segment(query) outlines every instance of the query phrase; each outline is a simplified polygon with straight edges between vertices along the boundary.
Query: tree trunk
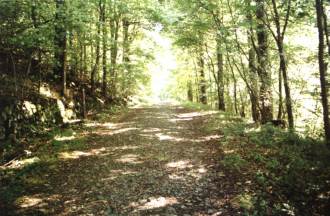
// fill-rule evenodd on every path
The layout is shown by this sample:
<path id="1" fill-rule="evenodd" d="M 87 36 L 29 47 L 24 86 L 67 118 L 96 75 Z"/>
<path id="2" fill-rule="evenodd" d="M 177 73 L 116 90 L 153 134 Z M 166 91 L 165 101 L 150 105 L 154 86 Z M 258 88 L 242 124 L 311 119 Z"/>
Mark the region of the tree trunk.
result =
<path id="1" fill-rule="evenodd" d="M 61 84 L 61 92 L 64 97 L 66 93 L 66 73 L 65 69 L 66 59 L 66 39 L 67 35 L 65 27 L 65 1 L 63 0 L 55 0 L 56 2 L 55 28 L 55 32 L 54 43 L 55 47 L 54 62 L 53 72 L 56 77 L 58 77 L 58 80 Z"/>
<path id="2" fill-rule="evenodd" d="M 85 42 L 86 38 L 85 40 L 85 34 L 84 36 L 83 51 L 83 69 L 82 76 L 84 77 L 87 73 L 88 68 L 87 65 L 87 46 Z"/>
<path id="3" fill-rule="evenodd" d="M 116 17 L 114 16 L 110 21 L 111 40 L 111 55 L 110 59 L 111 63 L 110 69 L 111 83 L 111 97 L 114 98 L 115 98 L 117 93 L 115 92 L 117 91 L 116 80 L 117 75 L 116 74 L 116 69 L 118 50 L 118 39 L 119 25 L 118 20 L 115 20 Z"/>
<path id="4" fill-rule="evenodd" d="M 272 121 L 273 117 L 273 112 L 272 89 L 272 85 L 271 72 L 269 67 L 268 46 L 268 35 L 266 27 L 264 23 L 265 17 L 265 11 L 264 4 L 265 4 L 264 0 L 256 0 L 257 6 L 256 14 L 257 20 L 257 38 L 258 44 L 257 51 L 258 63 L 257 70 L 260 81 L 260 94 L 261 122 L 266 123 Z"/>
<path id="5" fill-rule="evenodd" d="M 255 37 L 253 29 L 253 20 L 251 11 L 249 10 L 247 13 L 247 19 L 249 23 L 248 40 L 249 46 L 248 61 L 249 61 L 248 65 L 249 69 L 249 79 L 251 83 L 251 85 L 249 89 L 249 93 L 251 104 L 251 114 L 254 122 L 259 122 L 260 120 L 259 103 L 259 85 L 258 80 L 255 78 L 258 77 L 256 61 L 256 52 L 254 44 L 254 37 Z M 246 0 L 245 3 L 247 8 L 250 8 L 251 2 L 251 0 Z"/>
<path id="6" fill-rule="evenodd" d="M 193 102 L 193 92 L 192 83 L 189 81 L 187 85 L 188 89 L 187 94 L 188 101 Z"/>
<path id="7" fill-rule="evenodd" d="M 102 26 L 103 46 L 102 63 L 103 70 L 102 85 L 102 92 L 103 96 L 106 96 L 107 92 L 107 31 L 106 18 L 105 3 L 103 3 L 103 6 L 99 9 L 101 9 L 102 19 Z"/>
<path id="8" fill-rule="evenodd" d="M 224 90 L 224 72 L 223 65 L 224 67 L 223 58 L 223 54 L 221 48 L 221 40 L 219 37 L 221 36 L 218 36 L 217 41 L 217 60 L 218 70 L 217 79 L 218 77 L 217 84 L 218 103 L 218 109 L 222 111 L 225 111 L 225 107 Z"/>
<path id="9" fill-rule="evenodd" d="M 254 49 L 251 44 L 251 47 L 249 51 L 249 76 L 252 84 L 251 87 L 250 95 L 251 105 L 251 111 L 254 122 L 258 122 L 260 121 L 259 102 L 259 89 L 258 91 L 259 84 L 257 79 L 256 78 L 258 74 L 257 75 L 256 66 L 256 54 Z M 250 39 L 250 43 L 252 43 L 252 39 Z"/>
<path id="10" fill-rule="evenodd" d="M 126 77 L 124 85 L 126 84 L 126 89 L 129 89 L 131 85 L 132 81 L 130 63 L 130 47 L 129 32 L 129 28 L 130 24 L 128 20 L 124 18 L 122 22 L 123 28 L 123 55 L 123 59 L 122 59 L 125 71 L 124 70 Z"/>
<path id="11" fill-rule="evenodd" d="M 237 90 L 237 81 L 233 70 L 232 73 L 234 84 L 234 102 L 235 114 L 237 115 L 239 113 L 238 109 L 238 105 Z"/>
<path id="12" fill-rule="evenodd" d="M 278 75 L 279 79 L 278 86 L 279 84 L 278 88 L 279 92 L 279 101 L 278 114 L 277 119 L 280 120 L 282 119 L 283 115 L 283 102 L 282 104 L 283 99 L 282 86 L 283 85 L 282 82 L 282 71 L 280 70 Z"/>
<path id="13" fill-rule="evenodd" d="M 283 41 L 278 44 L 279 53 L 280 57 L 280 67 L 282 72 L 284 87 L 286 98 L 285 97 L 286 103 L 286 107 L 288 118 L 289 127 L 290 129 L 294 129 L 294 119 L 292 106 L 292 102 L 290 90 L 289 81 L 287 73 L 287 64 L 284 52 L 283 43 Z"/>
<path id="14" fill-rule="evenodd" d="M 100 35 L 101 31 L 102 13 L 102 0 L 99 0 L 99 21 L 97 24 L 97 35 L 96 46 L 96 50 L 95 63 L 93 68 L 91 72 L 91 92 L 94 93 L 95 91 L 95 83 L 96 75 L 98 72 L 100 60 Z"/>
<path id="15" fill-rule="evenodd" d="M 318 53 L 319 65 L 320 80 L 321 88 L 321 98 L 323 109 L 323 114 L 324 126 L 326 142 L 330 148 L 330 128 L 329 113 L 328 92 L 326 81 L 327 71 L 327 67 L 328 63 L 326 62 L 324 58 L 325 52 L 325 44 L 324 39 L 325 41 L 324 33 L 325 25 L 323 17 L 324 11 L 323 4 L 323 0 L 316 0 L 317 25 L 319 33 L 319 49 Z"/>
<path id="16" fill-rule="evenodd" d="M 198 64 L 199 66 L 199 74 L 200 78 L 199 82 L 200 90 L 200 103 L 205 104 L 207 104 L 207 100 L 206 83 L 204 69 L 204 60 L 202 54 L 199 58 Z"/>
<path id="17" fill-rule="evenodd" d="M 292 131 L 294 128 L 294 119 L 292 106 L 292 102 L 289 83 L 289 79 L 287 73 L 287 60 L 285 56 L 284 43 L 284 38 L 285 32 L 289 17 L 291 8 L 291 1 L 288 2 L 287 12 L 284 26 L 282 31 L 281 28 L 280 19 L 279 14 L 277 9 L 276 0 L 272 0 L 272 4 L 274 13 L 274 20 L 276 28 L 276 36 L 274 32 L 273 34 L 274 36 L 276 41 L 280 62 L 280 69 L 282 73 L 283 79 L 284 87 L 286 98 L 285 97 L 286 105 L 286 111 L 287 109 L 289 127 Z M 281 94 L 283 92 L 280 92 L 280 96 Z M 281 87 L 280 85 L 280 89 L 281 91 Z M 282 103 L 282 101 L 279 102 Z"/>

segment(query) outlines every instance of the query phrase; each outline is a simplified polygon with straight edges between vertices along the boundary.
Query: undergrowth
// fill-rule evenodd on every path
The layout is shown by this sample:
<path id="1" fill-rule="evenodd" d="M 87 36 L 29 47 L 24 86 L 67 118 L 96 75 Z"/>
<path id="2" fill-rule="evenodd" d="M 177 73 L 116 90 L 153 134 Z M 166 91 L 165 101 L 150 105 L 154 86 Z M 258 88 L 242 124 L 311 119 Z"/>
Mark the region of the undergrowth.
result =
<path id="1" fill-rule="evenodd" d="M 225 135 L 221 140 L 220 147 L 224 155 L 220 162 L 232 173 L 243 172 L 246 174 L 246 181 L 254 183 L 242 186 L 242 193 L 247 190 L 250 191 L 251 199 L 253 207 L 245 208 L 243 204 L 240 206 L 247 215 L 326 215 L 330 209 L 330 152 L 326 145 L 320 140 L 314 139 L 267 124 L 260 126 L 246 122 L 238 118 L 233 118 L 220 112 L 213 125 Z M 242 194 L 237 197 L 243 196 Z"/>
<path id="2" fill-rule="evenodd" d="M 182 106 L 188 109 L 201 110 L 212 110 L 213 108 L 211 106 L 202 104 L 200 103 L 188 102 L 184 102 L 180 104 L 182 105 Z"/>

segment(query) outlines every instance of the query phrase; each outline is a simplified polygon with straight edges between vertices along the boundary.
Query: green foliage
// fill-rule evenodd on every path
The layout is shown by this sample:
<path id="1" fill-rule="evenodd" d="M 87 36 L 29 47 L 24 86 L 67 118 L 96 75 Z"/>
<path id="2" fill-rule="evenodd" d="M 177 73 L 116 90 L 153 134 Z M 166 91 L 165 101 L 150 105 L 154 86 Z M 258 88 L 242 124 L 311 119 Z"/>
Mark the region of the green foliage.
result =
<path id="1" fill-rule="evenodd" d="M 229 168 L 239 170 L 245 166 L 247 162 L 246 160 L 242 158 L 240 154 L 231 154 L 229 155 L 225 155 L 222 161 L 223 165 Z"/>
<path id="2" fill-rule="evenodd" d="M 180 104 L 182 105 L 182 106 L 189 109 L 196 110 L 212 110 L 212 108 L 210 106 L 199 103 L 189 102 L 185 102 Z"/>
<path id="3" fill-rule="evenodd" d="M 258 185 L 252 190 L 256 193 L 253 199 L 253 210 L 248 210 L 248 215 L 263 215 L 271 213 L 274 215 L 285 215 L 289 214 L 306 215 L 311 215 L 314 210 L 305 205 L 316 205 L 315 200 L 318 200 L 317 196 L 321 195 L 328 188 L 327 179 L 329 179 L 329 162 L 330 152 L 326 145 L 321 140 L 305 137 L 301 134 L 288 131 L 268 124 L 258 127 L 242 122 L 223 122 L 227 118 L 221 118 L 222 122 L 219 128 L 224 132 L 225 139 L 221 141 L 221 148 L 225 149 L 225 155 L 221 162 L 225 167 L 235 170 L 242 170 L 244 167 L 244 173 L 253 176 L 253 184 Z M 321 201 L 325 206 L 327 198 Z"/>
<path id="4" fill-rule="evenodd" d="M 245 133 L 246 125 L 244 123 L 240 122 L 231 122 L 225 125 L 227 126 L 222 130 L 225 136 L 225 137 L 229 137 L 236 136 L 241 137 L 245 136 L 246 132 Z M 229 122 L 230 121 L 230 117 L 225 117 L 224 120 L 225 122 L 227 118 Z"/>

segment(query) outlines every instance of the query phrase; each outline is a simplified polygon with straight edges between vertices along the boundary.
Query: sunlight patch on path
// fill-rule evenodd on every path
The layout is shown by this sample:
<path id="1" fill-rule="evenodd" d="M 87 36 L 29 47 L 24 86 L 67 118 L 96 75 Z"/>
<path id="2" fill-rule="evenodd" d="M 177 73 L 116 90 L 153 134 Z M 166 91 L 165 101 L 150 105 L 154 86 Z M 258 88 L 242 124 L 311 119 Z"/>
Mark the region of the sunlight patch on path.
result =
<path id="1" fill-rule="evenodd" d="M 174 197 L 151 197 L 147 199 L 149 200 L 142 200 L 138 203 L 134 202 L 130 204 L 131 207 L 136 208 L 136 211 L 146 210 L 157 209 L 155 208 L 160 208 L 172 205 L 177 204 L 179 203 L 177 199 Z"/>
<path id="2" fill-rule="evenodd" d="M 184 118 L 190 118 L 203 116 L 210 115 L 218 113 L 218 111 L 203 111 L 199 112 L 193 112 L 180 114 L 176 115 L 176 117 L 181 119 Z"/>
<path id="3" fill-rule="evenodd" d="M 52 202 L 57 201 L 61 198 L 61 196 L 56 194 L 49 196 L 44 195 L 46 194 L 34 194 L 36 195 L 27 196 L 23 196 L 19 198 L 15 201 L 16 204 L 22 208 L 27 208 L 36 207 L 36 206 L 40 208 L 41 207 L 43 207 L 48 206 L 48 202 Z"/>
<path id="4" fill-rule="evenodd" d="M 24 168 L 24 167 L 41 161 L 39 157 L 31 157 L 33 158 L 28 158 L 19 160 L 15 160 L 8 166 L 0 166 L 0 169 L 6 170 L 7 169 L 19 169 Z"/>
<path id="5" fill-rule="evenodd" d="M 106 148 L 102 147 L 103 148 L 95 149 L 90 150 L 92 151 L 87 152 L 81 151 L 63 152 L 59 154 L 59 158 L 62 159 L 77 159 L 81 157 L 91 156 L 102 155 L 100 154 L 104 155 L 103 152 L 104 154 L 107 150 Z"/>
<path id="6" fill-rule="evenodd" d="M 194 166 L 192 165 L 190 160 L 179 160 L 181 161 L 171 162 L 166 164 L 166 167 L 169 168 L 174 168 L 181 169 L 190 168 Z"/>
<path id="7" fill-rule="evenodd" d="M 183 138 L 179 138 L 175 137 L 165 134 L 161 133 L 157 133 L 156 136 L 160 141 L 167 141 L 165 140 L 174 141 L 181 141 L 185 140 Z"/>
<path id="8" fill-rule="evenodd" d="M 124 163 L 137 164 L 143 163 L 138 156 L 139 155 L 133 154 L 127 154 L 122 156 L 118 159 L 116 159 L 116 162 Z"/>

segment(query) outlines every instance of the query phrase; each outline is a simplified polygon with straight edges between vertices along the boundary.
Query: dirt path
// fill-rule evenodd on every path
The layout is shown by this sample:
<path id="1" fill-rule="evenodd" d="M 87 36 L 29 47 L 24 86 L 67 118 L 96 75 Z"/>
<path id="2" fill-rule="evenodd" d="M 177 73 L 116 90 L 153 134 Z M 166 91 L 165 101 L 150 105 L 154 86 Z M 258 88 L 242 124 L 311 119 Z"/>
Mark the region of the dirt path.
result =
<path id="1" fill-rule="evenodd" d="M 78 150 L 62 152 L 57 155 L 58 162 L 47 165 L 47 172 L 41 172 L 39 177 L 40 182 L 31 182 L 25 185 L 24 192 L 17 200 L 14 207 L 7 208 L 3 207 L 8 215 L 186 215 L 232 215 L 233 213 L 228 204 L 228 194 L 232 183 L 228 178 L 223 182 L 223 174 L 219 175 L 218 158 L 218 141 L 221 137 L 215 132 L 204 130 L 212 113 L 208 112 L 197 112 L 177 107 L 160 106 L 158 107 L 131 109 L 124 115 L 104 122 L 91 122 L 86 124 L 84 129 L 68 139 L 75 139 L 82 138 L 86 139 L 86 146 Z"/>

